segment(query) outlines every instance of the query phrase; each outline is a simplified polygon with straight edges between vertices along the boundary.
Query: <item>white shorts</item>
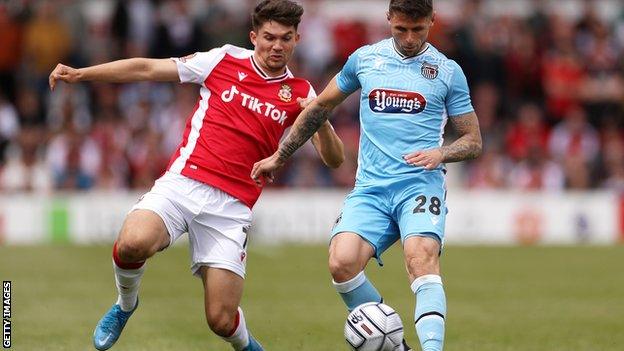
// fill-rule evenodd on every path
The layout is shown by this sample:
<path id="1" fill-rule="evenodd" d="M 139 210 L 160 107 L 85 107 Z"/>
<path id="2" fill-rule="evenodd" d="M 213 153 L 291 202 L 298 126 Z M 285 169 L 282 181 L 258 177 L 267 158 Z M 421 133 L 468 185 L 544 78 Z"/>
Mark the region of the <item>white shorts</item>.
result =
<path id="1" fill-rule="evenodd" d="M 229 270 L 244 278 L 246 261 L 247 232 L 251 225 L 252 216 L 250 208 L 234 197 L 214 187 L 194 180 L 179 174 L 168 172 L 157 180 L 149 192 L 143 195 L 137 204 L 132 207 L 131 211 L 138 209 L 145 209 L 153 211 L 161 217 L 165 224 L 170 236 L 170 245 L 178 239 L 184 233 L 188 232 L 191 258 L 191 270 L 193 274 L 199 276 L 199 269 L 202 265 Z"/>

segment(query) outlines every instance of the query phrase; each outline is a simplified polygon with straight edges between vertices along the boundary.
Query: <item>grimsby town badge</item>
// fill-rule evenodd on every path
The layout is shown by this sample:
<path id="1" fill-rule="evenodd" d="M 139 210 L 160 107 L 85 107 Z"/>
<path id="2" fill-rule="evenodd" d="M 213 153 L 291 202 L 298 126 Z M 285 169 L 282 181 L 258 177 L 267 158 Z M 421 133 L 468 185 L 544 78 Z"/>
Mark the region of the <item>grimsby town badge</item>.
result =
<path id="1" fill-rule="evenodd" d="M 278 93 L 278 96 L 282 102 L 290 102 L 292 98 L 292 88 L 287 84 L 282 84 L 280 89 Z"/>
<path id="2" fill-rule="evenodd" d="M 438 65 L 435 65 L 424 62 L 422 65 L 421 69 L 421 73 L 425 78 L 433 80 L 434 79 L 438 76 Z"/>

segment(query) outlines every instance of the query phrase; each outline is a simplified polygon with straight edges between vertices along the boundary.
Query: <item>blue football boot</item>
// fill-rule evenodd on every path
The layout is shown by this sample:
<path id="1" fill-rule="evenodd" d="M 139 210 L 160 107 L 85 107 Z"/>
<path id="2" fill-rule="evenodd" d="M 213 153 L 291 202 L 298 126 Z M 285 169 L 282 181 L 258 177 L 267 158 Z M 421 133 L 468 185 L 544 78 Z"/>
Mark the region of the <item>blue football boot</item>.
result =
<path id="1" fill-rule="evenodd" d="M 118 304 L 113 305 L 107 313 L 102 318 L 98 323 L 94 331 L 93 338 L 93 343 L 95 348 L 100 351 L 107 350 L 114 345 L 114 344 L 118 339 L 126 323 L 130 317 L 137 308 L 139 303 L 137 298 L 137 302 L 133 310 L 126 312 L 122 310 Z"/>
<path id="2" fill-rule="evenodd" d="M 242 351 L 264 351 L 264 349 L 262 347 L 250 334 L 249 337 L 249 345 Z"/>

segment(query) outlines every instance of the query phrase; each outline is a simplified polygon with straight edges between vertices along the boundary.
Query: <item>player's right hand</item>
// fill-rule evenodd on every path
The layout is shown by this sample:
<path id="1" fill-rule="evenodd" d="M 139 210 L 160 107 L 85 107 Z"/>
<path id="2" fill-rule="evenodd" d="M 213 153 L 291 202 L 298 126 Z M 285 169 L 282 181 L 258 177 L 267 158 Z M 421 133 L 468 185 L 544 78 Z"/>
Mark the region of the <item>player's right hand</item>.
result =
<path id="1" fill-rule="evenodd" d="M 79 81 L 80 77 L 79 70 L 59 63 L 51 73 L 49 77 L 49 85 L 51 90 L 54 90 L 57 80 L 60 80 L 69 83 L 74 83 Z"/>
<path id="2" fill-rule="evenodd" d="M 272 183 L 274 180 L 274 172 L 284 166 L 284 162 L 280 160 L 278 152 L 276 152 L 269 157 L 259 161 L 255 163 L 252 169 L 250 176 L 255 182 L 258 187 L 263 187 L 263 177 L 268 183 Z"/>

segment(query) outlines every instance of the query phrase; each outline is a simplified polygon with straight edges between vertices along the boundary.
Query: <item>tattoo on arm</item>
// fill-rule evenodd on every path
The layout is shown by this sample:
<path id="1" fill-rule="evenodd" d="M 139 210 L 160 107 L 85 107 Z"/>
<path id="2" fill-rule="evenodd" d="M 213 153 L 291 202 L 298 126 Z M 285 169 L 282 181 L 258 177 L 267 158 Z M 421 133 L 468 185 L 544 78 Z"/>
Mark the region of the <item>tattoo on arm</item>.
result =
<path id="1" fill-rule="evenodd" d="M 280 160 L 285 161 L 300 147 L 318 130 L 327 119 L 331 110 L 320 105 L 316 105 L 312 107 L 300 117 L 301 121 L 297 126 L 293 126 L 293 128 L 286 139 L 280 146 L 278 151 Z"/>
<path id="2" fill-rule="evenodd" d="M 450 145 L 441 147 L 442 155 L 443 153 L 443 162 L 455 162 L 477 158 L 481 154 L 482 148 L 482 141 L 477 118 L 475 113 L 473 112 L 467 114 L 449 118 L 454 128 L 460 136 L 460 137 L 451 144 Z"/>

